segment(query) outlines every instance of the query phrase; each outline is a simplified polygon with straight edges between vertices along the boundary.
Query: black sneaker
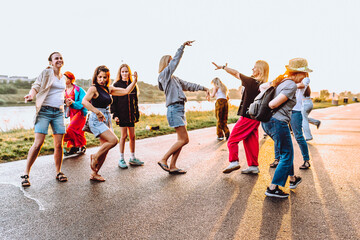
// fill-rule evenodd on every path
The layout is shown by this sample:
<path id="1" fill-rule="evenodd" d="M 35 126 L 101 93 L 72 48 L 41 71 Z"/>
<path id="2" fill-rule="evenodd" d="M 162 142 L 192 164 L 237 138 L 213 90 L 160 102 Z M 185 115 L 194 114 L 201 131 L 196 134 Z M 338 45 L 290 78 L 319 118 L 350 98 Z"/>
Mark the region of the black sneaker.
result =
<path id="1" fill-rule="evenodd" d="M 280 189 L 279 188 L 277 185 L 276 188 L 274 190 L 270 190 L 270 188 L 268 187 L 265 193 L 266 196 L 273 197 L 282 198 L 286 198 L 290 195 L 286 193 L 285 193 Z"/>
<path id="2" fill-rule="evenodd" d="M 290 181 L 290 189 L 296 189 L 298 185 L 302 182 L 302 178 L 300 177 L 295 176 L 295 181 Z"/>

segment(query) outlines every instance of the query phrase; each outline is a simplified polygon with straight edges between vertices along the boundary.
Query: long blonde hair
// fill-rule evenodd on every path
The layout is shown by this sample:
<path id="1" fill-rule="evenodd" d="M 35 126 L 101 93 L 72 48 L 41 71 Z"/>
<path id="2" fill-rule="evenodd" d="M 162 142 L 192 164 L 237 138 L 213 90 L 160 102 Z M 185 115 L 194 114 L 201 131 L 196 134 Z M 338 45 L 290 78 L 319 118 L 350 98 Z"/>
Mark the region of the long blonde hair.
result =
<path id="1" fill-rule="evenodd" d="M 262 60 L 257 60 L 255 64 L 260 70 L 260 75 L 256 77 L 257 78 L 253 77 L 262 83 L 264 83 L 268 81 L 269 73 L 269 65 L 266 61 Z"/>
<path id="2" fill-rule="evenodd" d="M 170 55 L 164 55 L 160 60 L 159 66 L 159 70 L 158 73 L 162 72 L 168 65 L 169 63 L 169 61 L 171 57 Z"/>
<path id="3" fill-rule="evenodd" d="M 215 87 L 220 88 L 223 93 L 227 96 L 229 91 L 228 90 L 227 88 L 217 76 L 216 78 L 215 78 L 211 81 L 211 85 L 212 83 Z"/>
<path id="4" fill-rule="evenodd" d="M 132 73 L 130 67 L 126 64 L 122 64 L 119 68 L 115 81 L 116 82 L 122 80 L 120 81 L 125 81 L 122 78 L 121 74 L 121 70 L 124 66 L 125 67 L 128 69 L 129 75 L 129 80 L 131 84 L 133 82 Z M 137 95 L 139 95 L 139 90 L 137 86 L 137 85 L 136 83 L 136 87 L 135 87 Z"/>

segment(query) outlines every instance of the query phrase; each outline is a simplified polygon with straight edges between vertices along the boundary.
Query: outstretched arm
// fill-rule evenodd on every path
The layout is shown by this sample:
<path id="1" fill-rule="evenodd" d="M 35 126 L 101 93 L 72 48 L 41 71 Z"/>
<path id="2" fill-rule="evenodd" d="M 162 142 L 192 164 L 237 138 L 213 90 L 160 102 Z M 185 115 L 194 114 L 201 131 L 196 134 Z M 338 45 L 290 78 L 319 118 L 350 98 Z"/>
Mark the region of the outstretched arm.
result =
<path id="1" fill-rule="evenodd" d="M 216 63 L 212 62 L 213 66 L 214 64 L 216 68 L 214 69 L 216 70 L 223 69 L 228 73 L 232 75 L 238 79 L 241 80 L 240 75 L 240 74 L 237 70 L 227 67 L 227 62 L 225 65 L 221 66 L 217 65 Z"/>
<path id="2" fill-rule="evenodd" d="M 177 67 L 183 54 L 185 46 L 192 46 L 191 44 L 195 41 L 186 41 L 186 42 L 182 44 L 180 48 L 179 48 L 174 56 L 174 57 L 169 63 L 167 67 L 167 70 L 169 71 L 170 77 L 173 74 Z"/>
<path id="3" fill-rule="evenodd" d="M 215 97 L 216 92 L 218 91 L 218 87 L 214 87 L 212 93 L 210 95 L 211 98 Z"/>
<path id="4" fill-rule="evenodd" d="M 109 88 L 111 96 L 112 95 L 117 96 L 121 96 L 129 94 L 134 88 L 137 82 L 137 72 L 134 72 L 134 79 L 132 83 L 126 88 L 115 87 L 111 86 Z"/>

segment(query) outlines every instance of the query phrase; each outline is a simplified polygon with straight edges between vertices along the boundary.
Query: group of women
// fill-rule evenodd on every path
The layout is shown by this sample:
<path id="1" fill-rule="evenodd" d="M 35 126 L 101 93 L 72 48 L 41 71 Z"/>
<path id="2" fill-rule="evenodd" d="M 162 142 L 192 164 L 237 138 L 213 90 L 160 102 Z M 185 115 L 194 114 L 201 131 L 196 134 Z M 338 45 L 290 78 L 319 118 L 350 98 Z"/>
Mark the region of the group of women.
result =
<path id="1" fill-rule="evenodd" d="M 258 161 L 259 148 L 258 135 L 258 129 L 260 122 L 251 118 L 247 112 L 249 106 L 260 92 L 271 86 L 276 88 L 275 97 L 269 104 L 270 108 L 276 110 L 269 122 L 263 122 L 262 126 L 265 131 L 275 142 L 275 160 L 273 164 L 276 168 L 272 182 L 265 192 L 266 196 L 285 198 L 289 196 L 278 187 L 283 187 L 290 176 L 290 188 L 295 189 L 301 181 L 301 177 L 295 176 L 293 162 L 294 154 L 289 125 L 296 130 L 296 139 L 299 144 L 305 142 L 302 132 L 302 128 L 297 125 L 304 120 L 299 116 L 298 109 L 293 109 L 297 101 L 298 89 L 303 89 L 301 93 L 307 92 L 308 82 L 308 72 L 312 72 L 304 58 L 291 59 L 286 67 L 286 72 L 278 77 L 273 82 L 268 82 L 269 66 L 265 61 L 259 60 L 255 63 L 252 76 L 248 77 L 225 65 L 221 66 L 213 62 L 217 70 L 222 69 L 241 81 L 243 87 L 242 100 L 238 111 L 239 119 L 230 133 L 227 126 L 228 104 L 228 90 L 218 77 L 212 81 L 214 88 L 211 94 L 208 88 L 198 84 L 185 81 L 173 75 L 182 57 L 185 46 L 191 46 L 194 41 L 188 41 L 181 45 L 174 56 L 166 55 L 160 58 L 158 84 L 160 90 L 164 91 L 166 97 L 167 119 L 170 126 L 176 129 L 177 140 L 157 163 L 161 168 L 170 174 L 185 174 L 186 171 L 177 167 L 176 163 L 183 146 L 190 142 L 186 128 L 185 105 L 187 100 L 184 91 L 206 91 L 206 98 L 217 97 L 215 111 L 217 119 L 217 134 L 218 140 L 228 140 L 229 158 L 230 165 L 222 172 L 229 173 L 240 168 L 238 153 L 238 143 L 243 141 L 248 167 L 241 172 L 259 174 Z M 61 182 L 68 180 L 65 174 L 61 172 L 63 139 L 68 142 L 68 147 L 75 150 L 84 149 L 86 142 L 81 128 L 85 122 L 86 111 L 90 111 L 88 118 L 88 124 L 91 132 L 100 139 L 100 149 L 94 154 L 90 155 L 91 180 L 98 181 L 106 181 L 98 173 L 106 158 L 108 151 L 118 144 L 118 139 L 112 130 L 111 119 L 111 112 L 115 121 L 121 128 L 119 168 L 127 168 L 124 156 L 124 143 L 129 133 L 131 157 L 128 164 L 137 165 L 145 164 L 135 157 L 135 136 L 134 125 L 139 119 L 138 102 L 137 75 L 136 71 L 132 76 L 129 66 L 125 64 L 121 65 L 114 84 L 110 87 L 110 70 L 105 66 L 96 67 L 92 80 L 92 85 L 86 92 L 74 84 L 75 77 L 69 72 L 62 74 L 60 70 L 63 65 L 63 60 L 60 53 L 56 52 L 50 55 L 49 60 L 51 67 L 44 70 L 36 80 L 29 94 L 25 96 L 25 101 L 31 101 L 36 96 L 35 141 L 29 151 L 25 173 L 22 186 L 30 186 L 29 175 L 30 169 L 38 155 L 47 133 L 49 124 L 52 126 L 55 147 L 54 156 L 57 174 L 55 178 Z M 70 108 L 70 115 L 71 121 L 64 139 L 65 129 L 63 111 L 64 101 L 66 107 Z M 304 164 L 301 169 L 305 169 L 310 166 L 308 156 L 304 150 Z M 302 103 L 300 102 L 300 116 Z"/>
<path id="2" fill-rule="evenodd" d="M 88 117 L 88 125 L 90 130 L 96 137 L 100 139 L 100 149 L 94 154 L 90 155 L 90 166 L 92 171 L 90 179 L 96 181 L 106 181 L 98 172 L 105 160 L 108 151 L 118 143 L 118 139 L 112 130 L 109 105 L 113 102 L 113 98 L 118 107 L 122 104 L 126 106 L 114 108 L 113 113 L 116 122 L 120 125 L 122 136 L 120 144 L 121 158 L 119 164 L 126 162 L 123 160 L 125 140 L 129 130 L 130 140 L 130 147 L 131 153 L 130 164 L 139 166 L 144 164 L 139 159 L 135 158 L 134 149 L 135 147 L 134 124 L 138 121 L 139 115 L 137 107 L 137 91 L 136 87 L 137 79 L 137 74 L 135 71 L 133 80 L 130 69 L 128 65 L 121 65 L 114 86 L 110 86 L 110 74 L 109 69 L 105 66 L 100 66 L 95 69 L 92 81 L 92 85 L 86 93 L 82 88 L 74 84 L 75 76 L 70 72 L 61 73 L 61 69 L 64 63 L 61 53 L 55 52 L 50 55 L 48 59 L 50 66 L 45 69 L 39 76 L 34 83 L 28 95 L 24 97 L 26 102 L 32 101 L 36 95 L 35 136 L 35 140 L 28 154 L 25 173 L 22 177 L 22 186 L 26 187 L 30 186 L 29 176 L 30 170 L 38 155 L 44 142 L 47 133 L 49 125 L 51 125 L 54 139 L 54 156 L 56 171 L 56 179 L 61 182 L 67 181 L 66 175 L 61 171 L 61 167 L 63 158 L 63 142 L 67 142 L 67 146 L 71 150 L 66 154 L 72 154 L 79 151 L 85 152 L 86 139 L 83 129 L 85 123 L 88 110 L 91 111 Z M 64 115 L 70 118 L 70 123 L 65 130 Z M 130 108 L 124 101 L 132 102 L 134 106 Z M 119 96 L 124 96 L 124 99 L 120 99 Z M 127 113 L 126 117 L 123 113 Z"/>

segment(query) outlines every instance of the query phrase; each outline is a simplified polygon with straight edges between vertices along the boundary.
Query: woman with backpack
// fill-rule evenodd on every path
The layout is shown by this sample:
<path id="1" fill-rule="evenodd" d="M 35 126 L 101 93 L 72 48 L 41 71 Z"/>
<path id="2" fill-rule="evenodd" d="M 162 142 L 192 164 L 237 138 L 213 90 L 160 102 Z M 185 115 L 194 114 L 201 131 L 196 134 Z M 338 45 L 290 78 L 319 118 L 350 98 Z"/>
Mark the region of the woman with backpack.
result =
<path id="1" fill-rule="evenodd" d="M 296 98 L 297 84 L 302 82 L 302 81 L 312 70 L 308 68 L 308 64 L 306 59 L 300 58 L 290 59 L 289 64 L 285 66 L 287 70 L 283 75 L 278 76 L 275 80 L 270 83 L 262 84 L 260 88 L 262 91 L 271 86 L 276 87 L 274 99 L 269 102 L 269 107 L 277 110 L 268 122 L 262 122 L 262 126 L 264 130 L 274 141 L 276 147 L 280 153 L 280 158 L 279 163 L 275 171 L 271 184 L 266 190 L 265 195 L 271 197 L 286 198 L 290 195 L 284 192 L 278 187 L 280 186 L 284 187 L 289 176 L 290 176 L 290 189 L 295 189 L 302 181 L 301 177 L 295 176 L 293 163 L 294 153 L 290 131 L 288 125 L 290 122 L 292 110 L 296 103 Z"/>
<path id="2" fill-rule="evenodd" d="M 259 145 L 258 138 L 258 129 L 260 122 L 251 118 L 247 112 L 249 105 L 253 102 L 255 97 L 259 94 L 259 88 L 260 84 L 267 82 L 269 73 L 269 66 L 267 62 L 259 59 L 255 64 L 253 70 L 252 68 L 253 73 L 251 77 L 246 76 L 238 72 L 237 70 L 227 67 L 227 64 L 220 66 L 213 62 L 217 70 L 222 69 L 236 78 L 240 80 L 244 89 L 240 106 L 239 107 L 238 114 L 240 117 L 233 129 L 228 140 L 229 158 L 230 164 L 223 171 L 223 173 L 229 173 L 235 170 L 240 169 L 238 153 L 238 145 L 241 140 L 243 143 L 248 164 L 248 168 L 241 171 L 241 173 L 247 174 L 251 173 L 255 174 L 259 173 L 258 162 Z"/>

